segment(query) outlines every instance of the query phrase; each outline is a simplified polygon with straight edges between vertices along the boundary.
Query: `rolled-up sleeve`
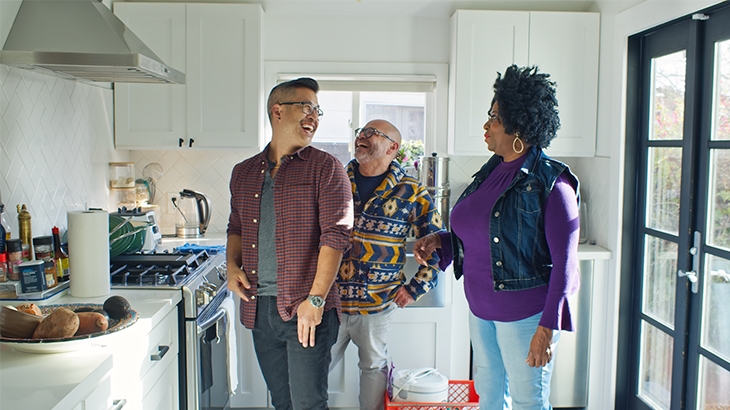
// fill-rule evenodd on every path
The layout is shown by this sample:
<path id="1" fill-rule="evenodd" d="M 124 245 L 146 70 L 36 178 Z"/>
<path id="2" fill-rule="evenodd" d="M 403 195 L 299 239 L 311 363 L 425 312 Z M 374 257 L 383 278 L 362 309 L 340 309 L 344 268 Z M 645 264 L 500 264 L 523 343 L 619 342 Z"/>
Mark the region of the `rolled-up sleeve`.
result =
<path id="1" fill-rule="evenodd" d="M 345 170 L 341 163 L 332 157 L 328 157 L 322 167 L 320 175 L 318 200 L 319 208 L 319 223 L 321 232 L 319 246 L 327 246 L 345 253 L 350 247 L 350 235 L 354 221 L 353 198 L 349 179 Z"/>

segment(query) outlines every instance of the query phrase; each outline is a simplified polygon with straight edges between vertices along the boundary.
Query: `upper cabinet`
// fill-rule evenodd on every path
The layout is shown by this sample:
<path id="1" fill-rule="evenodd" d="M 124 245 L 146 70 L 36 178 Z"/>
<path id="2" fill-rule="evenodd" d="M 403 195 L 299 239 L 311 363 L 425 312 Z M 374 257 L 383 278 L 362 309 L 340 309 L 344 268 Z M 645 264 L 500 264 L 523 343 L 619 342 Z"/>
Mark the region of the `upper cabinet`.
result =
<path id="1" fill-rule="evenodd" d="M 119 149 L 188 149 L 261 148 L 263 129 L 263 11 L 260 5 L 242 4 L 126 3 L 116 1 L 113 12 L 164 61 L 186 74 L 186 83 L 182 85 L 156 84 L 115 84 L 115 146 Z"/>
<path id="2" fill-rule="evenodd" d="M 503 73 L 509 65 L 538 66 L 540 72 L 548 73 L 556 84 L 561 124 L 558 134 L 546 151 L 550 156 L 593 156 L 595 152 L 600 17 L 599 13 L 481 11 L 459 10 L 451 18 L 452 45 L 449 96 L 449 155 L 489 155 L 484 140 L 484 125 L 493 95 L 493 85 L 498 73 Z"/>

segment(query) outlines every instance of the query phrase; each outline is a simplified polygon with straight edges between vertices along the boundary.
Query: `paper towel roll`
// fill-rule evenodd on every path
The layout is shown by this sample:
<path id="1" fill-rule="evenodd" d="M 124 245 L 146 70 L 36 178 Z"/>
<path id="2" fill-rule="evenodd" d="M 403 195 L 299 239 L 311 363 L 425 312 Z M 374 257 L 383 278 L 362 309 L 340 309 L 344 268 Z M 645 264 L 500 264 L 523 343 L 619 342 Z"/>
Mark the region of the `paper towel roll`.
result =
<path id="1" fill-rule="evenodd" d="M 75 297 L 95 297 L 110 294 L 109 251 L 109 213 L 99 210 L 89 210 L 87 211 L 74 211 L 68 212 L 68 244 L 70 279 L 70 294 Z"/>

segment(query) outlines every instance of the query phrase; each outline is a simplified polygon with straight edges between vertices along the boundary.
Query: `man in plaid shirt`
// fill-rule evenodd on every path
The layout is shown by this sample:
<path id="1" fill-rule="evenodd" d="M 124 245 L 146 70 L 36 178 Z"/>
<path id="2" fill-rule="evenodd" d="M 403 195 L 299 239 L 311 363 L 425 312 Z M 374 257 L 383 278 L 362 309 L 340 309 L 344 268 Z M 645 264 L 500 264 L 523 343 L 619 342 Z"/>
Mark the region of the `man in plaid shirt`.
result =
<path id="1" fill-rule="evenodd" d="M 341 305 L 334 281 L 343 254 L 349 247 L 349 237 L 353 222 L 353 208 L 349 180 L 340 162 L 332 155 L 309 146 L 323 114 L 317 100 L 318 83 L 311 78 L 300 78 L 276 86 L 270 93 L 267 108 L 273 132 L 272 140 L 262 152 L 236 165 L 233 170 L 230 184 L 231 208 L 227 233 L 228 288 L 241 298 L 240 307 L 241 321 L 246 328 L 253 329 L 253 338 L 256 355 L 276 409 L 327 409 L 327 385 L 332 346 L 337 337 Z"/>
<path id="2" fill-rule="evenodd" d="M 384 120 L 371 120 L 363 128 L 356 130 L 355 157 L 347 166 L 354 201 L 355 223 L 351 237 L 352 247 L 345 253 L 337 279 L 342 303 L 343 314 L 338 339 L 332 350 L 332 367 L 342 358 L 350 340 L 359 348 L 360 390 L 359 401 L 361 410 L 383 409 L 389 357 L 386 344 L 396 306 L 405 307 L 436 286 L 439 259 L 435 251 L 425 266 L 421 266 L 409 282 L 404 273 L 406 236 L 412 231 L 417 238 L 442 230 L 442 221 L 427 190 L 415 178 L 408 176 L 395 160 L 402 137 L 396 127 Z"/>

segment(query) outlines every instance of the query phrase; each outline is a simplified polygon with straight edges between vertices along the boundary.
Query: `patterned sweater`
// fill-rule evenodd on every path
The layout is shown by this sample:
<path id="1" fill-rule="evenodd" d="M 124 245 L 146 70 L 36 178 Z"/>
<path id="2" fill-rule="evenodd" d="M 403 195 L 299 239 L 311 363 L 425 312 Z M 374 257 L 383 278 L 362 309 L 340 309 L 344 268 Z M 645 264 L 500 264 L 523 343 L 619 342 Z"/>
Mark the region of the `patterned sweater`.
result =
<path id="1" fill-rule="evenodd" d="M 442 230 L 442 220 L 427 190 L 415 178 L 408 176 L 398 163 L 392 161 L 388 174 L 367 203 L 361 201 L 355 182 L 355 169 L 360 165 L 353 159 L 346 167 L 351 184 L 354 202 L 355 222 L 351 237 L 351 249 L 344 254 L 337 279 L 344 313 L 353 315 L 379 313 L 392 304 L 398 289 L 403 285 L 415 300 L 437 285 L 439 259 L 435 251 L 427 266 L 420 266 L 414 277 L 405 285 L 406 277 L 403 269 L 406 259 L 406 238 L 412 230 L 416 238 Z"/>

